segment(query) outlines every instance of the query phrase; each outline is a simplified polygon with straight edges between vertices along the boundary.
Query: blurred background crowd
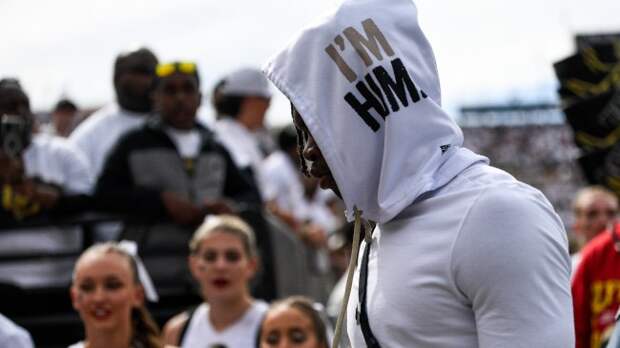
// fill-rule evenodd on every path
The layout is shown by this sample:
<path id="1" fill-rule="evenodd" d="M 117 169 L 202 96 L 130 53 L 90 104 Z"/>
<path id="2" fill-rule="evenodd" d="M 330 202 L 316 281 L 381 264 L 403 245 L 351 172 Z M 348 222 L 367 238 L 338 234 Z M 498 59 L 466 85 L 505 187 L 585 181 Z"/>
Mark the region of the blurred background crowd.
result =
<path id="1" fill-rule="evenodd" d="M 101 254 L 140 255 L 140 269 L 149 275 L 145 290 L 154 317 L 148 321 L 154 327 L 171 320 L 164 333 L 168 344 L 181 345 L 184 336 L 179 332 L 176 314 L 205 301 L 202 315 L 221 314 L 226 319 L 212 341 L 242 347 L 255 337 L 256 325 L 242 331 L 245 341 L 236 342 L 238 335 L 225 331 L 254 310 L 254 325 L 267 309 L 267 301 L 302 295 L 301 303 L 321 308 L 321 324 L 327 327 L 338 313 L 342 289 L 341 278 L 347 263 L 353 228 L 344 221 L 341 202 L 332 192 L 320 189 L 316 180 L 303 176 L 298 169 L 297 132 L 291 124 L 269 130 L 264 122 L 271 98 L 271 87 L 258 68 L 241 68 L 224 77 L 208 92 L 201 85 L 197 63 L 187 61 L 159 62 L 152 50 L 144 48 L 121 53 L 114 62 L 113 81 L 117 99 L 96 110 L 82 110 L 73 102 L 64 98 L 48 113 L 32 113 L 28 93 L 17 78 L 0 78 L 2 208 L 0 282 L 4 300 L 1 311 L 29 329 L 38 344 L 63 346 L 85 336 L 93 338 L 91 321 L 104 321 L 115 312 L 97 292 L 98 286 L 113 294 L 123 281 L 113 286 L 94 276 L 98 269 L 97 261 L 86 262 L 89 273 L 81 280 L 79 265 Z M 197 121 L 197 110 L 203 100 L 209 102 L 217 115 L 214 123 L 205 125 Z M 131 242 L 132 254 L 118 246 Z M 71 307 L 77 310 L 84 323 L 84 329 Z M 235 310 L 239 315 L 231 322 L 228 318 Z M 194 346 L 191 333 L 185 346 Z M 67 296 L 67 289 L 72 283 L 71 300 Z M 181 326 L 190 326 L 190 316 Z M 231 234 L 230 241 L 220 235 Z M 122 244 L 102 244 L 118 241 Z"/>
<path id="2" fill-rule="evenodd" d="M 298 133 L 292 124 L 269 125 L 265 120 L 272 101 L 272 89 L 257 67 L 242 66 L 208 84 L 201 80 L 200 65 L 190 60 L 162 61 L 147 47 L 120 52 L 110 64 L 115 97 L 103 106 L 83 105 L 66 95 L 58 99 L 50 110 L 32 109 L 30 93 L 17 75 L 0 76 L 0 177 L 2 186 L 0 216 L 0 331 L 7 331 L 6 342 L 0 333 L 0 347 L 52 347 L 108 346 L 128 341 L 135 347 L 193 346 L 223 347 L 274 347 L 285 341 L 305 347 L 328 347 L 344 290 L 344 275 L 351 252 L 353 226 L 345 221 L 339 198 L 299 172 Z M 601 347 L 611 336 L 620 299 L 620 236 L 615 227 L 620 189 L 620 164 L 615 153 L 620 123 L 619 35 L 590 35 L 577 38 L 577 52 L 554 66 L 560 86 L 560 105 L 515 103 L 464 107 L 456 116 L 462 126 L 466 147 L 489 158 L 492 164 L 543 191 L 566 225 L 574 265 L 573 292 L 577 340 L 580 347 Z M 207 108 L 213 119 L 199 116 Z"/>

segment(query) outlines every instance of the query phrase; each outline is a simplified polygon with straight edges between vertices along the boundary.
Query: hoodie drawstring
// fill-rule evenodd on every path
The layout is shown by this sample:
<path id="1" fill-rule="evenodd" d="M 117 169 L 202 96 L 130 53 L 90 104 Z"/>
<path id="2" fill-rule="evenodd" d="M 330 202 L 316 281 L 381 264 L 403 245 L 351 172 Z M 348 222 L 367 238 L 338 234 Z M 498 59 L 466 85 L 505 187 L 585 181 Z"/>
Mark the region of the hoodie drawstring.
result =
<path id="1" fill-rule="evenodd" d="M 350 294 L 352 285 L 353 276 L 357 263 L 360 244 L 360 238 L 362 221 L 361 216 L 362 212 L 355 207 L 354 208 L 354 214 L 355 218 L 352 250 L 347 272 L 345 293 L 336 324 L 335 332 L 332 344 L 332 348 L 338 348 L 341 338 L 342 332 L 342 328 L 347 309 Z M 367 233 L 367 239 L 371 233 Z"/>

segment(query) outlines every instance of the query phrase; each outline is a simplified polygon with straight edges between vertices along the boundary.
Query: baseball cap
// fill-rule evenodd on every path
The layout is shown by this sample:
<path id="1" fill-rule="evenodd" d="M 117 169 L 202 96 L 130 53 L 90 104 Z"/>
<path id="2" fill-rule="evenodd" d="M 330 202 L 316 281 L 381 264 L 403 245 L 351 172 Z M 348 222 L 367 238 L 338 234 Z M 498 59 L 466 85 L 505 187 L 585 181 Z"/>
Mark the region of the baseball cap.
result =
<path id="1" fill-rule="evenodd" d="M 233 72 L 224 78 L 224 83 L 220 91 L 221 95 L 248 96 L 255 96 L 267 98 L 271 98 L 272 93 L 271 93 L 268 81 L 260 70 L 251 68 L 243 68 Z"/>

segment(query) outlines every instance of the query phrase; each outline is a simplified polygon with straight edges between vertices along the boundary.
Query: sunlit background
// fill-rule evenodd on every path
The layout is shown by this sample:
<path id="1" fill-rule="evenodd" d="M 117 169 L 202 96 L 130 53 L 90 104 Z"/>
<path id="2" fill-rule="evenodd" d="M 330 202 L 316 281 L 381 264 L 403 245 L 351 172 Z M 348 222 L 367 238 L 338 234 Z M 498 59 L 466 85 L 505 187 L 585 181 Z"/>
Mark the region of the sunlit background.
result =
<path id="1" fill-rule="evenodd" d="M 117 0 L 95 1 L 69 0 L 47 1 L 21 0 L 0 0 L 0 77 L 13 76 L 20 79 L 30 95 L 34 110 L 46 111 L 61 97 L 69 97 L 86 109 L 100 106 L 114 99 L 111 81 L 113 59 L 119 52 L 142 45 L 152 48 L 161 60 L 186 59 L 198 61 L 200 67 L 205 100 L 200 116 L 207 120 L 211 115 L 208 99 L 213 84 L 226 73 L 242 66 L 260 66 L 306 24 L 339 3 L 334 0 L 263 0 L 259 1 L 239 0 L 217 1 L 195 0 L 164 1 L 152 0 Z M 417 4 L 421 23 L 435 51 L 442 83 L 444 104 L 453 115 L 460 106 L 489 103 L 542 102 L 557 102 L 557 84 L 551 64 L 574 51 L 574 33 L 620 31 L 620 0 L 532 0 L 510 1 L 484 0 L 418 0 Z M 276 93 L 267 120 L 272 126 L 288 122 L 288 104 L 282 95 Z"/>

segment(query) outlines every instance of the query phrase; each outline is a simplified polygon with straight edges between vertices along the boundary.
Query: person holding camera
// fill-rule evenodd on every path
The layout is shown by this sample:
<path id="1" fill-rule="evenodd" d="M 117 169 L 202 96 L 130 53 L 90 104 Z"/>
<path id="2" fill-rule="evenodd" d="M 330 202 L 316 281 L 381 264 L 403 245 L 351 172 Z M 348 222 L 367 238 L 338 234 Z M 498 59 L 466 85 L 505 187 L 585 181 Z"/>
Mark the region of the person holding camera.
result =
<path id="1" fill-rule="evenodd" d="M 75 212 L 85 207 L 88 199 L 85 195 L 92 184 L 92 178 L 84 157 L 67 142 L 57 137 L 37 133 L 33 115 L 30 109 L 29 99 L 17 79 L 1 79 L 0 84 L 0 181 L 2 197 L 0 208 L 0 254 L 9 255 L 71 251 L 80 247 L 80 236 L 78 228 L 66 228 L 46 227 L 11 230 L 3 229 L 7 226 L 18 226 L 24 220 L 34 217 L 45 215 L 53 217 L 66 212 Z M 68 282 L 72 262 L 60 258 L 47 262 L 9 261 L 3 262 L 0 268 L 0 282 L 9 283 L 24 287 L 47 285 Z"/>

